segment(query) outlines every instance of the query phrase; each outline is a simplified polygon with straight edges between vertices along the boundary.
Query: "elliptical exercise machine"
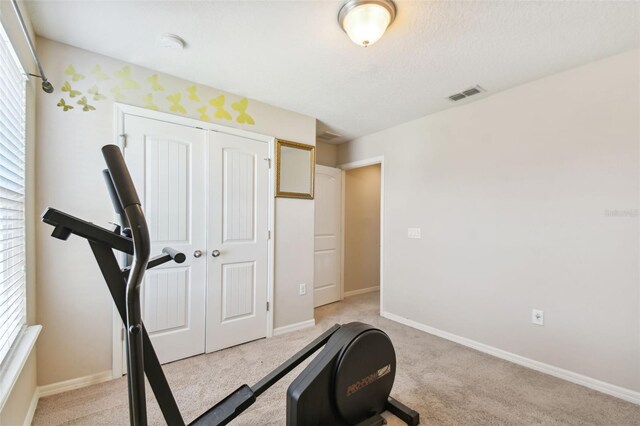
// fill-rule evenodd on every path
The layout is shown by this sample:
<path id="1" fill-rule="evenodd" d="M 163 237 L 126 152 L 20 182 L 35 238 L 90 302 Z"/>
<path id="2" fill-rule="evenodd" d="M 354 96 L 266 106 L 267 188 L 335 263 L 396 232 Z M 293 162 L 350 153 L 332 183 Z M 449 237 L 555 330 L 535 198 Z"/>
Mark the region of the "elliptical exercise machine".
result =
<path id="1" fill-rule="evenodd" d="M 324 346 L 320 352 L 290 385 L 287 392 L 286 424 L 290 426 L 339 425 L 375 426 L 387 423 L 381 415 L 386 409 L 409 425 L 419 425 L 419 414 L 389 396 L 394 382 L 396 366 L 395 352 L 389 337 L 382 331 L 366 324 L 354 322 L 343 325 L 336 324 L 251 387 L 244 384 L 193 421 L 191 425 L 226 425 L 255 402 L 257 397 L 306 359 Z M 171 261 L 181 263 L 186 260 L 185 255 L 169 247 L 163 249 L 163 254 L 150 259 L 150 239 L 147 225 L 138 196 L 119 148 L 114 145 L 106 145 L 101 149 L 108 168 L 103 172 L 110 196 L 121 223 L 111 230 L 93 224 L 52 208 L 47 208 L 42 217 L 42 221 L 54 227 L 52 236 L 65 241 L 72 234 L 87 239 L 127 331 L 127 356 L 129 407 L 131 425 L 147 425 L 144 377 L 146 375 L 167 424 L 181 426 L 185 424 L 143 323 L 141 314 L 140 289 L 146 270 Z M 121 269 L 114 254 L 115 250 L 134 256 L 131 266 Z"/>

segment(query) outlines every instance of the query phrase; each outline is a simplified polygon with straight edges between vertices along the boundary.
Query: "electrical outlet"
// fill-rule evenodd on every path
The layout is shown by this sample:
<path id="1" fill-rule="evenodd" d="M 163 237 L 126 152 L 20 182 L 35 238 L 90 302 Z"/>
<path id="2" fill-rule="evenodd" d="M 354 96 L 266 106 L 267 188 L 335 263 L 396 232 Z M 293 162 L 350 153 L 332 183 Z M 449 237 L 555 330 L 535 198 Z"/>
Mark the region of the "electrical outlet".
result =
<path id="1" fill-rule="evenodd" d="M 301 295 L 305 295 L 307 291 L 305 282 L 299 285 L 299 294 Z"/>
<path id="2" fill-rule="evenodd" d="M 413 239 L 420 239 L 421 237 L 421 228 L 408 228 L 408 238 Z"/>
<path id="3" fill-rule="evenodd" d="M 531 320 L 533 324 L 540 325 L 544 325 L 544 311 L 535 309 L 533 309 L 532 312 L 532 318 Z"/>

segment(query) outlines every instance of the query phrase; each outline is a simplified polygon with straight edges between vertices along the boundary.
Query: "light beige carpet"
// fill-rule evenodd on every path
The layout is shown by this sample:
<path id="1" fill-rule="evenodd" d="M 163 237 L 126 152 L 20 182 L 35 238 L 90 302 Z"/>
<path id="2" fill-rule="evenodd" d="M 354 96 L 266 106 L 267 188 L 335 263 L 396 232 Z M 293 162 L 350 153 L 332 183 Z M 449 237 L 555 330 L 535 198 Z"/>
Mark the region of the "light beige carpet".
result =
<path id="1" fill-rule="evenodd" d="M 391 395 L 420 412 L 422 424 L 441 425 L 531 425 L 554 424 L 587 425 L 640 425 L 640 407 L 600 393 L 496 358 L 382 318 L 378 314 L 378 293 L 352 297 L 316 310 L 317 325 L 313 328 L 268 339 L 264 339 L 211 354 L 198 356 L 166 365 L 164 369 L 185 419 L 190 421 L 244 382 L 251 385 L 334 323 L 343 323 L 356 320 L 373 324 L 389 334 L 396 349 L 398 360 L 396 383 Z M 127 391 L 125 377 L 105 383 L 41 399 L 35 415 L 34 425 L 128 425 Z M 285 425 L 285 391 L 300 367 L 260 397 L 253 406 L 233 423 L 237 425 Z M 148 389 L 149 424 L 165 424 L 152 395 Z M 386 416 L 391 425 L 403 424 L 396 419 Z"/>

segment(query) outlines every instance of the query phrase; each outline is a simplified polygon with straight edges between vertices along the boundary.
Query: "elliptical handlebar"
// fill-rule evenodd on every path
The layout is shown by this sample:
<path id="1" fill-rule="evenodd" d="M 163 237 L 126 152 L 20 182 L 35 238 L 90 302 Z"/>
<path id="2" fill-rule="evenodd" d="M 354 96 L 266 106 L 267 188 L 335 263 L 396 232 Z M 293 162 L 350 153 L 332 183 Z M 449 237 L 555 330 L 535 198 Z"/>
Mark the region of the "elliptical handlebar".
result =
<path id="1" fill-rule="evenodd" d="M 127 282 L 126 289 L 127 336 L 128 356 L 127 362 L 129 371 L 128 378 L 130 409 L 130 421 L 132 425 L 143 426 L 147 425 L 144 371 L 142 320 L 140 298 L 140 287 L 149 261 L 151 245 L 148 227 L 143 213 L 138 195 L 119 147 L 115 145 L 106 145 L 101 149 L 116 193 L 131 231 L 131 237 L 133 241 L 133 260 Z M 112 199 L 117 212 L 117 203 Z"/>
<path id="2" fill-rule="evenodd" d="M 104 158 L 121 205 L 123 209 L 136 204 L 141 205 L 138 195 L 119 147 L 115 145 L 105 145 L 102 149 Z"/>
<path id="3" fill-rule="evenodd" d="M 124 213 L 124 209 L 121 203 L 113 182 L 110 171 L 107 169 L 103 169 L 103 175 L 107 188 L 115 213 L 120 217 L 121 225 L 127 229 L 129 225 L 126 218 Z"/>
<path id="4" fill-rule="evenodd" d="M 175 262 L 179 264 L 183 263 L 186 259 L 186 257 L 184 253 L 180 252 L 177 250 L 170 247 L 166 247 L 164 248 L 163 248 L 162 252 L 167 255 Z"/>

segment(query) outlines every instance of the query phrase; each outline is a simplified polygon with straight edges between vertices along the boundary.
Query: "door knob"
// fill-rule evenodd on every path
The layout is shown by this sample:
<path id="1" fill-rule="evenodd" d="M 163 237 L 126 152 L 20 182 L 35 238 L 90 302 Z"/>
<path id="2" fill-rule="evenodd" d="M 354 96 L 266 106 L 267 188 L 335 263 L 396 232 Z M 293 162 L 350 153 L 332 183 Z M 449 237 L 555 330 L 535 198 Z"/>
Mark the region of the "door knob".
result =
<path id="1" fill-rule="evenodd" d="M 202 252 L 201 250 L 195 250 L 193 255 L 194 255 L 195 258 L 197 258 L 201 257 L 203 253 Z"/>
<path id="2" fill-rule="evenodd" d="M 220 251 L 218 250 L 213 250 L 212 252 L 212 256 L 215 257 L 221 256 L 220 255 Z"/>

